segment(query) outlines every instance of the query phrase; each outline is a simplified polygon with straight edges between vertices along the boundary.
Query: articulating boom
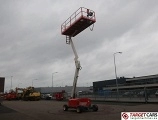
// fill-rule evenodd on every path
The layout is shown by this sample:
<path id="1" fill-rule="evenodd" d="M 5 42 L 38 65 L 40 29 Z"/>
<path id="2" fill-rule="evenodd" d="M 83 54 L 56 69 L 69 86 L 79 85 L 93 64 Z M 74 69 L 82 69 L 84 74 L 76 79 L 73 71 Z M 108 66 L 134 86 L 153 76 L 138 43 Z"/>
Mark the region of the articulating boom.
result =
<path id="1" fill-rule="evenodd" d="M 71 45 L 73 51 L 75 56 L 75 59 L 74 57 L 76 68 L 74 78 L 72 91 L 71 94 L 71 98 L 75 98 L 76 94 L 76 87 L 79 73 L 79 70 L 81 70 L 80 61 L 78 61 L 78 57 L 75 47 L 71 38 L 71 36 L 67 36 L 68 40 L 67 38 L 67 43 Z"/>

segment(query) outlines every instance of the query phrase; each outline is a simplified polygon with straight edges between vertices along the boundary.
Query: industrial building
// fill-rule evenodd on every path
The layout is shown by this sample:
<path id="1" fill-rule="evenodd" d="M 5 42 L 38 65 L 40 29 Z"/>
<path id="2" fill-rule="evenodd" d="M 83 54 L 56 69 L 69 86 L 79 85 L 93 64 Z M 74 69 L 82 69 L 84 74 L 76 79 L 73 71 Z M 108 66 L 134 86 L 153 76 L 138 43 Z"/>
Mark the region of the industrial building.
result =
<path id="1" fill-rule="evenodd" d="M 109 90 L 116 91 L 118 87 L 119 90 L 126 90 L 141 89 L 147 88 L 150 89 L 154 89 L 158 88 L 158 74 L 154 74 L 156 75 L 142 76 L 138 77 L 128 78 L 123 77 L 117 78 L 117 83 L 119 84 L 116 84 L 116 79 L 106 80 L 93 82 L 93 91 L 95 92 L 103 90 L 103 91 L 105 90 Z"/>
<path id="2" fill-rule="evenodd" d="M 72 86 L 67 86 L 63 87 L 39 87 L 35 88 L 35 90 L 41 92 L 42 94 L 46 94 L 56 92 L 60 92 L 65 91 L 67 93 L 71 93 L 72 89 Z M 93 87 L 92 86 L 90 87 L 76 87 L 76 92 L 82 92 L 80 91 L 85 92 L 93 92 Z"/>
<path id="3" fill-rule="evenodd" d="M 3 93 L 4 91 L 5 78 L 4 77 L 0 77 L 0 93 Z"/>
<path id="4" fill-rule="evenodd" d="M 3 100 L 2 95 L 4 92 L 4 88 L 5 78 L 4 77 L 0 77 L 0 106 Z"/>

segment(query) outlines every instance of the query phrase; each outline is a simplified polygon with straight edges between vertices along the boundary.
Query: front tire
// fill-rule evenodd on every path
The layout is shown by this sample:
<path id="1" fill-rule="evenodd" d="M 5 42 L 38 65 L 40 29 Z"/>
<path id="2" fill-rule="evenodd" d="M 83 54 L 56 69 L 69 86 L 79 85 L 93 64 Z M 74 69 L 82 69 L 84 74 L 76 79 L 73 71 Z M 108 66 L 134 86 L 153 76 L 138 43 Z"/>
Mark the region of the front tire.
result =
<path id="1" fill-rule="evenodd" d="M 63 105 L 63 111 L 67 111 L 68 110 L 68 106 L 67 105 Z"/>
<path id="2" fill-rule="evenodd" d="M 82 111 L 82 107 L 80 106 L 78 106 L 76 110 L 78 112 L 76 113 L 81 113 Z"/>
<path id="3" fill-rule="evenodd" d="M 93 104 L 92 109 L 94 112 L 98 111 L 98 106 L 96 105 L 94 105 Z"/>

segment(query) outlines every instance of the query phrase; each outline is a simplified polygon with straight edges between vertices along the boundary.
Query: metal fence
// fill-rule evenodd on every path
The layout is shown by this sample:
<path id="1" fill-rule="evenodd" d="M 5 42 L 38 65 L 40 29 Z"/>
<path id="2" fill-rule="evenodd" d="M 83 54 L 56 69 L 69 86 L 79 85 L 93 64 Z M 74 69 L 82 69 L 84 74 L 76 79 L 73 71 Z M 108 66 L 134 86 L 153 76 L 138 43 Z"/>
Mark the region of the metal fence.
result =
<path id="1" fill-rule="evenodd" d="M 151 89 L 145 88 L 143 89 L 127 90 L 119 90 L 118 92 L 116 91 L 112 91 L 108 90 L 104 91 L 100 91 L 93 93 L 86 93 L 78 95 L 79 98 L 86 97 L 91 98 L 91 100 L 109 101 L 113 101 L 128 102 L 146 102 L 144 103 L 151 102 L 158 102 L 158 89 Z"/>

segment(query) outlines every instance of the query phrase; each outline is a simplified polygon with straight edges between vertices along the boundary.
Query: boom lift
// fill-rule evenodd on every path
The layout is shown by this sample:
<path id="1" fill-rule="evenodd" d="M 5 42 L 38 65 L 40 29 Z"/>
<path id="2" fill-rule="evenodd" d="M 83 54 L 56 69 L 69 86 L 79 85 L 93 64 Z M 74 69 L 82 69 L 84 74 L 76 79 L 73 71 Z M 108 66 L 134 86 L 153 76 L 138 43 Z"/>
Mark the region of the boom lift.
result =
<path id="1" fill-rule="evenodd" d="M 76 88 L 79 72 L 81 69 L 80 61 L 78 59 L 78 55 L 73 42 L 72 39 L 72 37 L 76 36 L 78 34 L 88 27 L 96 22 L 95 16 L 95 12 L 89 9 L 82 7 L 81 7 L 66 20 L 61 26 L 61 31 L 62 35 L 66 35 L 66 43 L 71 45 L 73 52 L 75 56 L 75 58 L 74 59 L 76 68 L 74 78 L 73 84 L 73 88 L 71 93 L 71 97 L 68 102 L 68 106 L 67 104 L 63 105 L 63 110 L 66 111 L 70 108 L 76 109 L 77 112 L 80 113 L 85 110 L 89 110 L 92 109 L 94 111 L 98 111 L 98 106 L 96 105 L 91 105 L 91 100 L 88 98 L 76 98 Z"/>
<path id="2" fill-rule="evenodd" d="M 53 94 L 53 98 L 58 101 L 62 101 L 62 100 L 66 99 L 67 94 L 66 94 L 65 90 L 60 91 L 62 92 L 54 92 Z"/>

